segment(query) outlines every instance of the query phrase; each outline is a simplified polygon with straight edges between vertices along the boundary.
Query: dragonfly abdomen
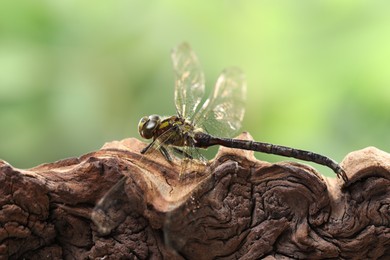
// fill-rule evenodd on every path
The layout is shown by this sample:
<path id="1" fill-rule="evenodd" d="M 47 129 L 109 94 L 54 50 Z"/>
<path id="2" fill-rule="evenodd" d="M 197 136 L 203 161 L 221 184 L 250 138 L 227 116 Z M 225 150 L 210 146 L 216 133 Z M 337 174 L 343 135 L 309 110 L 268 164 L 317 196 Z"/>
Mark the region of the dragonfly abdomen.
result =
<path id="1" fill-rule="evenodd" d="M 224 138 L 220 138 L 208 135 L 203 133 L 196 138 L 198 147 L 206 148 L 210 146 L 216 145 L 220 145 L 231 148 L 235 148 L 255 151 L 265 153 L 294 158 L 299 159 L 305 161 L 309 161 L 326 166 L 330 168 L 338 175 L 342 177 L 345 181 L 347 178 L 343 170 L 337 162 L 328 157 L 315 153 L 308 151 L 292 148 L 284 146 L 267 143 L 248 140 L 234 139 Z"/>

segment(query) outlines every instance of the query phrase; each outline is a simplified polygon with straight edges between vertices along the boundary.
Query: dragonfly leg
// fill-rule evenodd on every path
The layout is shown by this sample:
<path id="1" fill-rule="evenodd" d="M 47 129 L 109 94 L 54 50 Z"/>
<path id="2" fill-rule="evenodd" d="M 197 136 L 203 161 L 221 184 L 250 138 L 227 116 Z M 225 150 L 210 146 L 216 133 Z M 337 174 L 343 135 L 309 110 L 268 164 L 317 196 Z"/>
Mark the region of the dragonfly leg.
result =
<path id="1" fill-rule="evenodd" d="M 168 151 L 164 146 L 160 146 L 158 149 L 167 161 L 171 163 L 173 161 L 171 156 L 170 155 Z M 154 140 L 153 142 L 149 144 L 140 151 L 141 154 L 145 154 L 151 149 L 152 149 L 153 144 L 154 146 Z"/>
<path id="2" fill-rule="evenodd" d="M 172 158 L 168 151 L 164 146 L 160 146 L 159 149 L 159 150 L 166 160 L 171 163 L 173 162 Z"/>
<path id="3" fill-rule="evenodd" d="M 149 144 L 140 151 L 141 154 L 144 154 L 153 146 L 154 142 L 152 142 Z"/>
<path id="4" fill-rule="evenodd" d="M 185 157 L 185 158 L 192 159 L 194 158 L 189 154 L 181 149 L 177 148 L 178 147 L 173 147 L 173 150 L 177 153 Z"/>

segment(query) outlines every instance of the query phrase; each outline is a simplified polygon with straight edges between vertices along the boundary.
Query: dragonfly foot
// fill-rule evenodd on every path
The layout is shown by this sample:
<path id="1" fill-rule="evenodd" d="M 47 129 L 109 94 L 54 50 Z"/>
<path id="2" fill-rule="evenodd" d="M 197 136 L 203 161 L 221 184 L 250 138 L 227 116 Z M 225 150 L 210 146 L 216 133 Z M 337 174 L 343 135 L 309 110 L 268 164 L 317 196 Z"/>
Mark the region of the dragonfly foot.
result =
<path id="1" fill-rule="evenodd" d="M 152 147 L 153 143 L 153 142 L 149 144 L 140 151 L 141 154 L 144 154 Z"/>

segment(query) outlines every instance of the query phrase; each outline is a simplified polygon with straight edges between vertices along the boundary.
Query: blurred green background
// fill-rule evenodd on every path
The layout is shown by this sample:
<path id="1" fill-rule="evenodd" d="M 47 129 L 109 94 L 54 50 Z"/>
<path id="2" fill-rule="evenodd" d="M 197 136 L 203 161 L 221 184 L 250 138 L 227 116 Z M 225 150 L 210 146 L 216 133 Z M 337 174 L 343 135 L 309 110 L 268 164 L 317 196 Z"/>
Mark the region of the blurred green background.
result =
<path id="1" fill-rule="evenodd" d="M 79 155 L 99 148 L 106 142 L 131 137 L 138 137 L 137 124 L 140 117 L 155 113 L 169 115 L 175 112 L 173 100 L 173 75 L 170 58 L 170 50 L 181 41 L 188 41 L 198 56 L 205 71 L 208 90 L 212 88 L 218 75 L 224 67 L 235 65 L 245 71 L 248 83 L 247 109 L 243 129 L 250 132 L 256 140 L 270 142 L 318 152 L 341 161 L 347 153 L 372 145 L 389 152 L 390 100 L 390 1 L 384 1 L 182 1 L 26 1 L 0 1 L 0 157 L 18 168 L 27 168 L 42 163 Z M 278 161 L 287 159 L 268 155 L 256 154 L 261 160 Z M 329 174 L 330 170 L 315 165 L 318 170 Z"/>

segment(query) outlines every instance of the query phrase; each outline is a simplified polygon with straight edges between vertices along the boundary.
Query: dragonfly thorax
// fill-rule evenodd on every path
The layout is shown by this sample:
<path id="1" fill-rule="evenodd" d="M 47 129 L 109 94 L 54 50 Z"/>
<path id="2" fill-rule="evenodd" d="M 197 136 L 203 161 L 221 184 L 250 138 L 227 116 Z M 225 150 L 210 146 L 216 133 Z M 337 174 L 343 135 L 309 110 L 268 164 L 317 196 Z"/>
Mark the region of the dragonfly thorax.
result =
<path id="1" fill-rule="evenodd" d="M 139 134 L 146 139 L 157 139 L 162 136 L 165 136 L 161 139 L 164 139 L 164 143 L 177 146 L 184 146 L 189 145 L 193 139 L 194 134 L 199 131 L 203 131 L 199 128 L 197 128 L 187 120 L 185 118 L 178 116 L 173 116 L 161 118 L 160 116 L 156 115 L 152 115 L 150 116 L 146 116 L 141 119 L 138 125 Z"/>

